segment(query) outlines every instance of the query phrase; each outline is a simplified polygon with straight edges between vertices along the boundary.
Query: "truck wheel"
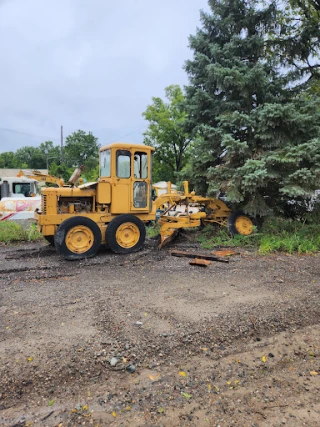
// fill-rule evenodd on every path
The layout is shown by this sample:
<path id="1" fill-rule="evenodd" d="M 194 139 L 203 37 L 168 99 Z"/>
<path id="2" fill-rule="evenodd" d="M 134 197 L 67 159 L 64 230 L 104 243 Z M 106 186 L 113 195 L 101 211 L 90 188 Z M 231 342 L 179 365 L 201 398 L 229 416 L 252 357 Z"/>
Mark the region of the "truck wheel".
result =
<path id="1" fill-rule="evenodd" d="M 242 235 L 248 235 L 252 234 L 253 230 L 253 223 L 251 219 L 246 215 L 241 212 L 237 211 L 233 213 L 228 217 L 228 228 L 231 235 L 241 234 Z"/>
<path id="2" fill-rule="evenodd" d="M 123 214 L 125 215 L 120 215 L 115 218 L 108 224 L 106 232 L 106 239 L 108 247 L 115 253 L 124 254 L 138 251 L 142 248 L 145 240 L 146 231 L 143 222 L 138 218 L 133 215 L 127 214 Z"/>
<path id="3" fill-rule="evenodd" d="M 102 238 L 100 229 L 96 223 L 90 219 L 85 217 L 74 217 L 66 220 L 59 226 L 55 234 L 54 239 L 55 248 L 65 259 L 70 260 L 82 259 L 95 256 L 100 246 Z"/>

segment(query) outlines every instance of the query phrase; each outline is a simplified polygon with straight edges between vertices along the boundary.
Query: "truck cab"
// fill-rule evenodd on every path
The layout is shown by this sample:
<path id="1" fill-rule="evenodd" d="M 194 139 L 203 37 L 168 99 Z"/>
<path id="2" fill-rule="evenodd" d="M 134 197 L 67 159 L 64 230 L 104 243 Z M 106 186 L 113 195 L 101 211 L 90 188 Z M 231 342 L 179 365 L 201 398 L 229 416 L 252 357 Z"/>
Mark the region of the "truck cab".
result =
<path id="1" fill-rule="evenodd" d="M 40 207 L 40 197 L 37 180 L 18 177 L 2 177 L 0 180 L 0 221 L 9 220 L 19 221 L 24 220 L 30 220 L 34 218 L 34 210 Z"/>

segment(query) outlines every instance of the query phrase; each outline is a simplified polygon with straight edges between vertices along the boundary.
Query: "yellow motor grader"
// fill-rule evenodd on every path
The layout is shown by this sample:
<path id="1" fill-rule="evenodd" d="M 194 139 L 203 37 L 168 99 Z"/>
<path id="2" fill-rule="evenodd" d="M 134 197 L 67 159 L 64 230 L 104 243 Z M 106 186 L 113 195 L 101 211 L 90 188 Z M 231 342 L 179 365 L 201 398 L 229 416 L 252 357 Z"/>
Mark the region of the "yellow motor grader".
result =
<path id="1" fill-rule="evenodd" d="M 229 227 L 231 233 L 252 234 L 253 226 L 250 218 L 240 213 L 233 213 L 222 200 L 198 196 L 188 190 L 188 183 L 184 181 L 184 193 L 171 192 L 170 183 L 167 194 L 162 194 L 153 201 L 151 180 L 152 156 L 154 148 L 143 145 L 115 143 L 100 148 L 100 177 L 97 182 L 86 183 L 78 186 L 72 185 L 79 178 L 80 170 L 76 172 L 69 182 L 70 186 L 62 186 L 58 188 L 45 188 L 41 190 L 41 209 L 34 213 L 38 228 L 46 239 L 54 244 L 58 252 L 66 259 L 80 259 L 95 256 L 102 243 L 115 253 L 125 254 L 140 250 L 144 243 L 146 233 L 145 224 L 156 219 L 157 212 L 162 208 L 159 220 L 161 240 L 160 247 L 169 242 L 178 230 L 213 223 Z"/>

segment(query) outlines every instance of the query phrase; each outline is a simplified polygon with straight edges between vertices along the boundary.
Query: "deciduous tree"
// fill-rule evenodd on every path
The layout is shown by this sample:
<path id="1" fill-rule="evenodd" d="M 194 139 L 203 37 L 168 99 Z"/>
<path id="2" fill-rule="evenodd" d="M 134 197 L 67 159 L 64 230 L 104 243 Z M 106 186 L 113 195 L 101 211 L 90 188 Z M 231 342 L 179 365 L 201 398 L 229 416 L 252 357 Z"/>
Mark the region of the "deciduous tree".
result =
<path id="1" fill-rule="evenodd" d="M 18 166 L 16 155 L 14 152 L 2 152 L 4 153 L 0 153 L 0 167 L 3 168 L 17 168 Z"/>
<path id="2" fill-rule="evenodd" d="M 185 128 L 186 113 L 185 108 L 185 97 L 179 85 L 171 85 L 165 89 L 165 95 L 168 101 L 168 103 L 157 97 L 152 98 L 152 104 L 148 106 L 143 115 L 149 123 L 148 129 L 144 134 L 144 143 L 156 148 L 153 164 L 153 180 L 157 181 L 161 180 L 172 181 L 176 179 L 175 174 L 181 171 L 188 161 L 188 156 L 191 139 Z"/>
<path id="3" fill-rule="evenodd" d="M 72 135 L 67 136 L 63 154 L 63 160 L 68 166 L 77 167 L 81 165 L 85 166 L 90 163 L 90 167 L 93 167 L 94 162 L 94 167 L 98 164 L 99 160 L 99 150 L 100 146 L 98 143 L 98 139 L 91 132 L 87 133 L 79 129 L 78 131 L 71 134 Z"/>

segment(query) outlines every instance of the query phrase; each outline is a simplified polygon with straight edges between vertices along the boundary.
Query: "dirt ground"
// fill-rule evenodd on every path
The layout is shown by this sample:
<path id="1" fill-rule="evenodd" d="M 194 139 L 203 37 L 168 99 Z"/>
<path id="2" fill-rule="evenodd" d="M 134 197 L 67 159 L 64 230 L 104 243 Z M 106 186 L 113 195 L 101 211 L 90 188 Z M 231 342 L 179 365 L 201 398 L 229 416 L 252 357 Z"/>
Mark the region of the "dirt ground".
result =
<path id="1" fill-rule="evenodd" d="M 227 263 L 214 262 L 208 267 L 191 266 L 188 259 L 170 256 L 171 249 L 199 251 L 195 243 L 181 239 L 159 253 L 150 239 L 142 252 L 129 255 L 116 255 L 102 249 L 95 258 L 81 261 L 66 261 L 60 258 L 54 249 L 41 242 L 0 247 L 0 425 L 13 427 L 32 426 L 180 426 L 241 426 L 245 427 L 266 426 L 320 426 L 320 357 L 320 254 L 312 256 L 291 256 L 280 254 L 265 257 L 242 250 Z"/>

